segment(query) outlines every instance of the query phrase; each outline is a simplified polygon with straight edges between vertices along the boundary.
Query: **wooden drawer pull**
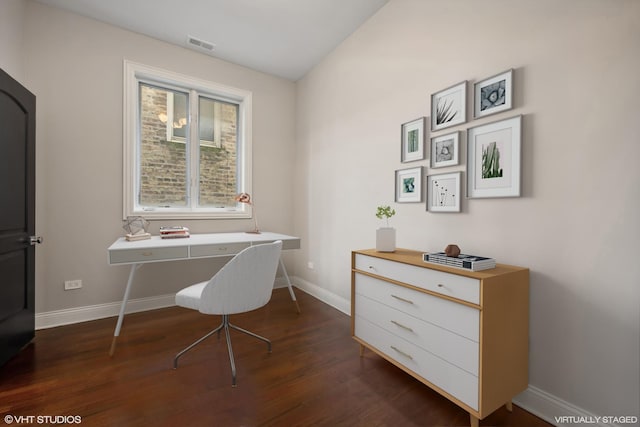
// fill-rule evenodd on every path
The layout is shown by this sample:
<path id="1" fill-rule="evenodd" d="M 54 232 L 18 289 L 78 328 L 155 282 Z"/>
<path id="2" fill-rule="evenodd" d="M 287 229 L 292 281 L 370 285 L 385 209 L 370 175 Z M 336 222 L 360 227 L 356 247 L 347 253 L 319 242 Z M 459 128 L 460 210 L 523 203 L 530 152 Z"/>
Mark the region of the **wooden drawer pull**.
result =
<path id="1" fill-rule="evenodd" d="M 410 300 L 396 296 L 396 295 L 391 294 L 391 298 L 392 297 L 403 302 L 409 303 L 410 304 L 414 304 L 414 302 Z"/>
<path id="2" fill-rule="evenodd" d="M 401 328 L 411 332 L 413 332 L 413 329 L 398 322 L 394 320 L 391 320 L 390 322 Z"/>
<path id="3" fill-rule="evenodd" d="M 400 350 L 394 346 L 390 346 L 393 350 L 405 357 L 411 360 L 413 360 L 413 357 L 406 353 Z"/>
<path id="4" fill-rule="evenodd" d="M 151 251 L 147 252 L 143 252 L 142 255 L 142 256 L 149 257 L 147 256 L 152 256 L 153 254 L 153 252 Z"/>

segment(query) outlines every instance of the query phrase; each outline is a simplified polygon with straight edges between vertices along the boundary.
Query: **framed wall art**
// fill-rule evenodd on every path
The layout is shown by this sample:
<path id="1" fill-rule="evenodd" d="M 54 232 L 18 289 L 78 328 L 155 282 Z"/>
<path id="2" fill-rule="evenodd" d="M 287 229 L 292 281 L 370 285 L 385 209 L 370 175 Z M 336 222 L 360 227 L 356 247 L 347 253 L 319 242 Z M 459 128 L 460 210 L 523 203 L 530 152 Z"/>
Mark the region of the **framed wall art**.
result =
<path id="1" fill-rule="evenodd" d="M 425 144 L 425 124 L 426 120 L 425 116 L 407 123 L 401 125 L 401 162 L 404 163 L 413 161 L 422 160 L 425 158 L 425 152 L 424 148 Z"/>
<path id="2" fill-rule="evenodd" d="M 467 82 L 466 80 L 455 85 L 431 95 L 431 131 L 436 131 L 467 122 L 466 121 L 466 104 Z"/>
<path id="3" fill-rule="evenodd" d="M 461 186 L 461 172 L 454 172 L 445 174 L 429 175 L 427 178 L 427 210 L 434 212 L 460 212 Z"/>
<path id="4" fill-rule="evenodd" d="M 520 197 L 521 165 L 521 154 L 522 116 L 517 116 L 512 118 L 475 127 L 468 129 L 467 136 L 467 197 L 472 198 L 513 197 Z"/>
<path id="5" fill-rule="evenodd" d="M 499 74 L 481 81 L 474 84 L 474 118 L 478 118 L 500 112 L 509 110 L 514 107 L 512 103 L 513 95 L 513 68 Z"/>
<path id="6" fill-rule="evenodd" d="M 422 202 L 422 189 L 421 185 L 422 181 L 422 166 L 408 169 L 398 170 L 395 173 L 395 201 L 399 203 Z"/>
<path id="7" fill-rule="evenodd" d="M 460 131 L 455 132 L 440 136 L 431 138 L 430 145 L 430 164 L 431 168 L 436 168 L 457 165 L 459 164 L 459 147 Z"/>

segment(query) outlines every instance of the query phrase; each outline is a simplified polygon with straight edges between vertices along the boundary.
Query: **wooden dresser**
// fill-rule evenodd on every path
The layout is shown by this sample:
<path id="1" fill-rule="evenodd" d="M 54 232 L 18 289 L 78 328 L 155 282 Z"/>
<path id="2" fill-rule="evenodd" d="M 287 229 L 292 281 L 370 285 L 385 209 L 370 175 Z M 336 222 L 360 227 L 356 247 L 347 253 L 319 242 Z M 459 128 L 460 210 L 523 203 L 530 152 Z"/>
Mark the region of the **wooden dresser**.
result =
<path id="1" fill-rule="evenodd" d="M 428 263 L 422 261 L 422 252 L 398 248 L 394 253 L 382 253 L 371 249 L 352 252 L 351 305 L 352 335 L 361 345 L 361 354 L 368 348 L 452 401 L 470 413 L 470 426 L 477 427 L 481 420 L 503 405 L 512 410 L 511 399 L 528 387 L 528 359 L 529 269 L 499 264 L 493 269 L 476 272 Z"/>

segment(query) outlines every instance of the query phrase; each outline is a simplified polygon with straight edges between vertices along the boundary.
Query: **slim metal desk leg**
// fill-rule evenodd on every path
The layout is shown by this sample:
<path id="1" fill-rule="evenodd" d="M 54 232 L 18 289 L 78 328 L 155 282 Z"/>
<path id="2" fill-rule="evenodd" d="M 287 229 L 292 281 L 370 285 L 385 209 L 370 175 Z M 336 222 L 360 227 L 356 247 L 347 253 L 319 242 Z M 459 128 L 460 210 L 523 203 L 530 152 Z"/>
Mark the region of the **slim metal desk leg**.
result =
<path id="1" fill-rule="evenodd" d="M 282 258 L 280 258 L 279 263 L 287 283 L 287 284 L 291 298 L 295 304 L 298 315 L 301 312 L 295 295 L 292 286 L 291 282 L 284 264 L 282 260 Z"/>
<path id="2" fill-rule="evenodd" d="M 135 274 L 136 270 L 142 265 L 140 264 L 132 264 L 130 271 L 128 280 L 120 310 L 120 311 L 111 346 L 109 354 L 112 357 L 115 351 L 116 341 L 120 333 L 123 321 L 125 309 L 129 296 Z"/>

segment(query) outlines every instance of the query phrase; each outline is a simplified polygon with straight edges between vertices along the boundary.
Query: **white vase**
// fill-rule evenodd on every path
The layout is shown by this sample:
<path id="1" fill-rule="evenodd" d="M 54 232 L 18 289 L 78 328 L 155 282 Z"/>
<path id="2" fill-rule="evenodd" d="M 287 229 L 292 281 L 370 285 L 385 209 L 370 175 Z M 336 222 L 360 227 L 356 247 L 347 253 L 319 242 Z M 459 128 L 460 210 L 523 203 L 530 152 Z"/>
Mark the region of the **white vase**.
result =
<path id="1" fill-rule="evenodd" d="M 383 227 L 376 230 L 376 251 L 381 252 L 394 252 L 396 248 L 395 244 L 396 242 L 396 232 L 395 228 L 389 227 Z"/>

